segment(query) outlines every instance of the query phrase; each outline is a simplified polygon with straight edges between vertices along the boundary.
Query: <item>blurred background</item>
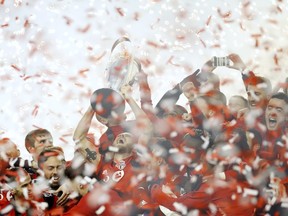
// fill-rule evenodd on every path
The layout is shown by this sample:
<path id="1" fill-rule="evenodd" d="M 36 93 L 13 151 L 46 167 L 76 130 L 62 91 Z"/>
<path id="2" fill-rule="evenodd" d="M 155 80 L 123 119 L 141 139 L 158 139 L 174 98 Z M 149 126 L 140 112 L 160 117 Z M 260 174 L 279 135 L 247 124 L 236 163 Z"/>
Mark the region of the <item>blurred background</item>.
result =
<path id="1" fill-rule="evenodd" d="M 166 91 L 197 69 L 214 56 L 222 57 L 232 53 L 238 53 L 245 63 L 257 74 L 269 78 L 274 86 L 284 81 L 288 74 L 288 15 L 287 0 L 230 0 L 225 2 L 220 0 L 78 0 L 0 0 L 0 75 L 1 81 L 0 131 L 1 137 L 10 137 L 18 146 L 24 159 L 29 157 L 24 145 L 25 136 L 31 130 L 39 127 L 48 129 L 54 137 L 54 144 L 64 148 L 67 159 L 73 158 L 74 145 L 72 138 L 73 131 L 88 106 L 91 93 L 98 88 L 107 87 L 105 72 L 111 58 L 110 51 L 113 44 L 119 37 L 126 36 L 131 40 L 131 48 L 134 56 L 141 60 L 144 71 L 148 74 L 154 105 Z M 239 71 L 219 66 L 215 71 L 221 78 L 221 90 L 229 97 L 235 94 L 246 96 Z M 94 119 L 91 130 L 97 138 L 106 129 Z M 186 101 L 180 97 L 179 104 L 185 105 Z M 137 101 L 138 87 L 135 85 L 134 89 Z"/>

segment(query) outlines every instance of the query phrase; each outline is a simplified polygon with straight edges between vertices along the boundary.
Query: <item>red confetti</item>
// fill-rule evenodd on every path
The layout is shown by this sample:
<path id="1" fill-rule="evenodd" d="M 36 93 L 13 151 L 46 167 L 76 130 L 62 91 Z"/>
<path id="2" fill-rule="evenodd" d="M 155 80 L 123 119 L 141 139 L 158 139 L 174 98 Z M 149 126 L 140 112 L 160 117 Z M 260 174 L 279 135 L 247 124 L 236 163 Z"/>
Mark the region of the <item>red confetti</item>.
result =
<path id="1" fill-rule="evenodd" d="M 245 2 L 247 3 L 243 3 L 243 7 L 246 8 L 250 5 L 250 1 Z"/>
<path id="2" fill-rule="evenodd" d="M 187 37 L 184 35 L 177 35 L 176 38 L 178 40 L 183 40 Z"/>
<path id="3" fill-rule="evenodd" d="M 201 38 L 200 41 L 205 48 L 207 47 L 205 43 Z"/>
<path id="4" fill-rule="evenodd" d="M 255 47 L 259 47 L 259 40 L 257 39 L 255 39 Z"/>
<path id="5" fill-rule="evenodd" d="M 49 84 L 53 82 L 50 80 L 43 80 L 40 82 L 44 83 L 48 83 Z"/>
<path id="6" fill-rule="evenodd" d="M 35 116 L 38 114 L 39 106 L 37 105 L 36 104 L 32 112 L 32 115 Z"/>
<path id="7" fill-rule="evenodd" d="M 210 47 L 212 48 L 220 48 L 222 46 L 219 44 L 215 44 Z"/>
<path id="8" fill-rule="evenodd" d="M 227 23 L 231 23 L 235 21 L 233 20 L 229 20 L 225 19 L 224 22 Z"/>
<path id="9" fill-rule="evenodd" d="M 251 37 L 256 38 L 263 36 L 260 34 L 252 34 Z"/>
<path id="10" fill-rule="evenodd" d="M 246 30 L 243 25 L 241 21 L 239 24 L 241 29 L 245 31 L 246 31 Z"/>
<path id="11" fill-rule="evenodd" d="M 124 16 L 124 13 L 122 8 L 115 8 L 118 13 L 120 16 Z"/>
<path id="12" fill-rule="evenodd" d="M 9 25 L 7 22 L 6 24 L 2 24 L 1 26 L 2 28 L 10 26 Z"/>
<path id="13" fill-rule="evenodd" d="M 259 39 L 257 39 L 263 35 L 261 34 L 252 34 L 251 37 L 254 38 L 255 38 L 255 47 L 259 47 Z"/>
<path id="14" fill-rule="evenodd" d="M 229 78 L 225 79 L 222 81 L 221 80 L 221 85 L 223 85 L 223 86 L 227 84 L 235 82 L 232 80 L 234 79 L 227 79 Z"/>
<path id="15" fill-rule="evenodd" d="M 273 19 L 268 19 L 267 21 L 273 24 L 277 25 L 278 23 L 278 21 Z"/>
<path id="16" fill-rule="evenodd" d="M 218 7 L 217 11 L 219 15 L 223 18 L 227 18 L 231 16 L 231 12 L 229 11 L 225 13 L 222 13 L 220 9 Z"/>
<path id="17" fill-rule="evenodd" d="M 87 69 L 83 69 L 79 71 L 79 74 L 84 77 L 86 77 L 85 73 L 86 75 L 86 71 L 87 73 L 89 71 L 88 67 Z"/>
<path id="18" fill-rule="evenodd" d="M 68 141 L 62 137 L 61 137 L 58 139 L 65 143 L 68 143 Z"/>
<path id="19" fill-rule="evenodd" d="M 224 30 L 223 29 L 221 25 L 219 23 L 217 26 L 220 31 Z"/>
<path id="20" fill-rule="evenodd" d="M 282 9 L 278 6 L 277 5 L 277 10 L 281 13 L 282 13 Z"/>
<path id="21" fill-rule="evenodd" d="M 149 67 L 147 66 L 151 65 L 151 61 L 148 59 L 141 59 L 141 64 L 146 67 Z"/>
<path id="22" fill-rule="evenodd" d="M 137 13 L 134 13 L 134 20 L 138 21 L 139 19 L 139 13 L 135 12 Z"/>
<path id="23" fill-rule="evenodd" d="M 104 51 L 101 55 L 97 56 L 92 56 L 88 59 L 91 60 L 93 62 L 97 62 L 103 58 L 106 54 L 106 51 Z"/>
<path id="24" fill-rule="evenodd" d="M 25 20 L 24 25 L 25 28 L 28 28 L 30 25 L 29 21 L 27 20 Z"/>
<path id="25" fill-rule="evenodd" d="M 57 74 L 59 73 L 55 72 L 49 71 L 45 71 L 43 72 L 49 76 L 59 75 Z"/>
<path id="26" fill-rule="evenodd" d="M 91 26 L 89 23 L 88 25 L 81 29 L 82 28 L 78 28 L 77 30 L 82 33 L 86 33 L 90 28 Z"/>
<path id="27" fill-rule="evenodd" d="M 75 85 L 81 87 L 81 88 L 85 86 L 84 85 L 80 83 L 75 83 Z"/>
<path id="28" fill-rule="evenodd" d="M 8 74 L 6 74 L 2 76 L 1 75 L 0 80 L 4 81 L 5 80 L 12 80 L 12 77 Z"/>
<path id="29" fill-rule="evenodd" d="M 212 16 L 210 15 L 206 22 L 206 26 L 208 26 L 210 24 Z"/>
<path id="30" fill-rule="evenodd" d="M 67 25 L 71 25 L 72 21 L 72 19 L 68 18 L 70 17 L 64 16 L 63 17 L 65 20 Z"/>
<path id="31" fill-rule="evenodd" d="M 278 58 L 276 53 L 273 58 L 274 59 L 274 63 L 277 65 L 279 65 L 278 62 L 279 64 Z"/>
<path id="32" fill-rule="evenodd" d="M 147 45 L 151 46 L 155 48 L 167 49 L 167 46 L 165 45 L 160 45 L 152 41 L 147 41 Z"/>
<path id="33" fill-rule="evenodd" d="M 25 81 L 30 78 L 34 76 L 24 76 L 23 79 Z"/>
<path id="34" fill-rule="evenodd" d="M 168 63 L 175 66 L 180 67 L 181 65 L 173 63 L 172 61 L 174 57 L 175 56 L 171 56 L 168 60 L 167 63 Z"/>
<path id="35" fill-rule="evenodd" d="M 177 17 L 181 18 L 182 19 L 188 18 L 187 17 L 188 14 L 187 11 L 181 11 L 179 12 Z"/>
<path id="36" fill-rule="evenodd" d="M 20 68 L 13 64 L 12 63 L 11 67 L 18 71 L 21 71 Z"/>
<path id="37" fill-rule="evenodd" d="M 25 82 L 26 80 L 34 77 L 40 77 L 40 75 L 36 74 L 38 75 L 28 76 L 25 75 L 22 77 Z"/>
<path id="38" fill-rule="evenodd" d="M 197 33 L 198 34 L 203 33 L 201 32 L 205 32 L 205 28 L 200 29 Z"/>
<path id="39" fill-rule="evenodd" d="M 69 137 L 73 135 L 73 133 L 66 133 L 68 134 L 63 134 L 62 137 Z"/>

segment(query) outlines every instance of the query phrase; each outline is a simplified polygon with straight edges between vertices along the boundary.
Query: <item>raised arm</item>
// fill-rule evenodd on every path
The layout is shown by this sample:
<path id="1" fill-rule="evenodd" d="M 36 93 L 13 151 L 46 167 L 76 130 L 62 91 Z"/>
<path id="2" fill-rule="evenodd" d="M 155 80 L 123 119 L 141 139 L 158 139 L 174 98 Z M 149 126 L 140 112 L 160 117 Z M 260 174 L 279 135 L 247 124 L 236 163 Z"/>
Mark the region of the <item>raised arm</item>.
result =
<path id="1" fill-rule="evenodd" d="M 94 115 L 94 111 L 91 106 L 90 103 L 88 108 L 79 122 L 75 130 L 73 135 L 73 139 L 76 144 L 87 137 L 88 132 L 90 128 L 91 122 Z"/>
<path id="2" fill-rule="evenodd" d="M 228 58 L 232 61 L 232 65 L 227 66 L 227 67 L 240 71 L 242 76 L 242 79 L 244 83 L 246 89 L 247 91 L 247 82 L 249 78 L 249 77 L 254 76 L 254 73 L 251 71 L 247 69 L 247 67 L 243 61 L 240 57 L 240 56 L 234 53 L 230 54 L 229 53 Z"/>
<path id="3" fill-rule="evenodd" d="M 97 150 L 95 144 L 90 142 L 87 138 L 88 133 L 90 128 L 92 119 L 94 115 L 94 111 L 91 106 L 90 104 L 88 108 L 79 122 L 75 130 L 73 135 L 73 139 L 76 145 L 76 150 L 75 154 L 74 158 L 78 155 L 76 153 L 80 153 L 84 158 L 86 161 L 94 163 L 98 163 L 100 159 L 100 155 Z"/>
<path id="4" fill-rule="evenodd" d="M 179 83 L 173 88 L 165 93 L 157 104 L 155 108 L 157 117 L 162 118 L 163 118 L 167 111 L 167 106 L 173 107 L 177 102 L 178 101 L 180 96 L 183 92 L 181 91 L 184 89 L 182 89 L 184 85 L 190 82 L 192 82 L 194 86 L 198 87 L 201 84 L 197 81 L 196 77 L 200 71 L 199 69 L 192 74 L 186 77 Z"/>
<path id="5" fill-rule="evenodd" d="M 205 62 L 201 69 L 201 72 L 213 72 L 216 68 L 216 66 L 213 66 L 213 61 L 214 60 L 210 59 L 206 62 Z"/>
<path id="6" fill-rule="evenodd" d="M 139 85 L 140 94 L 140 98 L 141 108 L 146 113 L 150 115 L 152 110 L 153 110 L 153 106 L 151 96 L 151 90 L 148 83 L 147 75 L 142 69 L 138 74 L 137 76 Z"/>
<path id="7" fill-rule="evenodd" d="M 131 86 L 127 85 L 125 85 L 121 87 L 121 92 L 124 98 L 131 108 L 135 116 L 137 125 L 142 132 L 139 138 L 138 142 L 145 145 L 147 144 L 153 133 L 153 127 L 151 122 L 147 115 L 139 106 L 136 102 L 131 96 L 132 90 Z"/>

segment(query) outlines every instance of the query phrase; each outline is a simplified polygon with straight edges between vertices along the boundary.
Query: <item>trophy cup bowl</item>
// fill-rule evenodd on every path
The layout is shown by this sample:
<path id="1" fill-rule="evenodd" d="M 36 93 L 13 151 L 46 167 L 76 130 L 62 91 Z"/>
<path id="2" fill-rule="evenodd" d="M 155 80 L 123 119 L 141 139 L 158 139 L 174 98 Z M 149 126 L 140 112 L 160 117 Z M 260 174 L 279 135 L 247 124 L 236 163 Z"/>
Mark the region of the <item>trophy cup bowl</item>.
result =
<path id="1" fill-rule="evenodd" d="M 127 37 L 122 37 L 117 40 L 113 45 L 111 51 L 110 62 L 106 70 L 106 75 L 109 86 L 111 88 L 119 91 L 122 86 L 126 84 L 132 85 L 134 83 L 136 74 L 141 70 L 141 65 L 139 61 L 133 57 L 130 41 Z"/>
<path id="2" fill-rule="evenodd" d="M 92 107 L 96 114 L 100 116 L 105 118 L 114 117 L 119 117 L 124 114 L 125 108 L 125 101 L 121 94 L 114 90 L 110 88 L 100 88 L 93 92 L 93 93 L 90 98 L 90 103 Z"/>

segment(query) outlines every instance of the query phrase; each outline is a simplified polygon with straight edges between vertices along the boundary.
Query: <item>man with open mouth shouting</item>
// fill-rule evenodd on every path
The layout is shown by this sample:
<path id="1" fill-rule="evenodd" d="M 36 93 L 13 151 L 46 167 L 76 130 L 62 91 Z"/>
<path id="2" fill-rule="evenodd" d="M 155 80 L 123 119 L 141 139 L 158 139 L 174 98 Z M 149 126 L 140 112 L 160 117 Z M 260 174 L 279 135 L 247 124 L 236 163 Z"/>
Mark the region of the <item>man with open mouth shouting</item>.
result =
<path id="1" fill-rule="evenodd" d="M 285 133 L 287 117 L 288 97 L 287 95 L 281 92 L 279 92 L 271 96 L 265 111 L 266 133 L 263 134 L 263 142 L 258 152 L 260 157 L 267 160 L 276 165 L 278 165 L 280 159 L 280 164 L 284 165 L 285 157 L 285 146 L 281 145 L 283 142 L 282 138 Z"/>

